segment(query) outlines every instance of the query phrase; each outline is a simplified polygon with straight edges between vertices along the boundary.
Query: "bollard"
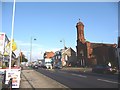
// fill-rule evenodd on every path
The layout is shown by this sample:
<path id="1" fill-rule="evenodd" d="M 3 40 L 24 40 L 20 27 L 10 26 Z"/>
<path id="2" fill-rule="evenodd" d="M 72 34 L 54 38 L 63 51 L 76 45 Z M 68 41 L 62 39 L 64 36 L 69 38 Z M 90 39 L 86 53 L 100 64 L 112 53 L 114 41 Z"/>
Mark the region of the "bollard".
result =
<path id="1" fill-rule="evenodd" d="M 8 83 L 8 90 L 12 90 L 12 79 L 11 77 Z"/>
<path id="2" fill-rule="evenodd" d="M 6 78 L 6 71 L 5 69 L 3 76 L 2 85 L 2 89 L 0 90 L 7 90 L 7 85 L 5 84 Z"/>
<path id="3" fill-rule="evenodd" d="M 2 88 L 5 88 L 6 87 L 5 83 L 6 79 L 6 70 L 5 70 L 3 75 L 2 84 Z"/>
<path id="4" fill-rule="evenodd" d="M 2 83 L 5 84 L 6 78 L 6 71 L 5 69 L 3 76 L 3 78 Z"/>
<path id="5" fill-rule="evenodd" d="M 5 84 L 5 78 L 4 78 L 2 84 L 2 89 L 0 90 L 12 90 L 12 79 L 11 77 L 9 81 L 8 84 Z M 4 77 L 5 77 L 6 74 L 4 74 Z"/>

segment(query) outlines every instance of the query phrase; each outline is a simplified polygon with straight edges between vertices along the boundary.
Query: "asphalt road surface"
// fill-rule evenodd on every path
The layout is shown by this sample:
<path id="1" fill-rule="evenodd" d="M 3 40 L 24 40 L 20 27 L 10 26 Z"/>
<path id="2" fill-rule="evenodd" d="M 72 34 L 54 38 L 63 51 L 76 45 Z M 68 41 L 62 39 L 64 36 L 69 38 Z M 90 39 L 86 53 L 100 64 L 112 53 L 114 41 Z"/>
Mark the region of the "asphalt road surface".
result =
<path id="1" fill-rule="evenodd" d="M 86 72 L 88 73 L 84 72 L 79 72 L 69 71 L 57 69 L 49 70 L 40 68 L 35 70 L 53 79 L 66 86 L 70 88 L 118 88 L 119 85 L 120 87 L 120 83 L 118 83 L 118 76 L 116 75 L 105 75 L 92 73 L 88 72 L 90 73 Z"/>

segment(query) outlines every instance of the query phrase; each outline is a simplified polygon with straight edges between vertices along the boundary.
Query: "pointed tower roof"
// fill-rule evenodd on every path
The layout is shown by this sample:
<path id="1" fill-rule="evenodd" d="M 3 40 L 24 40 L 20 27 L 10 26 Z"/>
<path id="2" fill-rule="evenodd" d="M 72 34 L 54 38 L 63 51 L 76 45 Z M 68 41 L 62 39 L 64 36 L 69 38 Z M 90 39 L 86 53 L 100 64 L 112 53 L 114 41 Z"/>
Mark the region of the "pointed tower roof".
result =
<path id="1" fill-rule="evenodd" d="M 76 26 L 79 25 L 83 25 L 84 27 L 84 25 L 80 20 L 79 18 L 79 21 Z"/>

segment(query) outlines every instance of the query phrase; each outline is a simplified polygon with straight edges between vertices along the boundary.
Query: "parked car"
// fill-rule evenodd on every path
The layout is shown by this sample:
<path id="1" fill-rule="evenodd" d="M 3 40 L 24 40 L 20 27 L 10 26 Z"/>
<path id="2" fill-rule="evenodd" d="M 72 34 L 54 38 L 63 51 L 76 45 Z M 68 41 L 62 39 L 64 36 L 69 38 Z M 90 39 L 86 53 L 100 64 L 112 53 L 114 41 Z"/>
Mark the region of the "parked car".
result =
<path id="1" fill-rule="evenodd" d="M 62 66 L 58 65 L 54 65 L 54 67 L 52 68 L 57 69 L 62 69 Z"/>
<path id="2" fill-rule="evenodd" d="M 99 73 L 109 74 L 107 73 L 112 74 L 113 74 L 117 72 L 117 69 L 115 68 L 113 68 L 107 65 L 97 65 L 93 67 L 92 68 L 92 72 Z"/>
<path id="3" fill-rule="evenodd" d="M 34 69 L 38 69 L 38 65 L 34 65 L 33 67 Z"/>

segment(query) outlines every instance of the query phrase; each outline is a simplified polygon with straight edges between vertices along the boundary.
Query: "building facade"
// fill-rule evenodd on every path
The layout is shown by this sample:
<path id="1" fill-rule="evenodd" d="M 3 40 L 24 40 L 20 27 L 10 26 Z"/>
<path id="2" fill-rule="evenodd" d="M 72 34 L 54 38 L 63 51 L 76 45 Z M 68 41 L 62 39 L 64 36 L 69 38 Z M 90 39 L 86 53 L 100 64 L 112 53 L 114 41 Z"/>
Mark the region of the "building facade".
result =
<path id="1" fill-rule="evenodd" d="M 54 66 L 60 66 L 64 67 L 69 66 L 75 66 L 76 64 L 76 60 L 77 62 L 76 57 L 76 53 L 70 46 L 69 48 L 65 47 L 65 49 L 61 49 L 61 50 L 55 52 L 53 59 L 53 62 Z"/>
<path id="2" fill-rule="evenodd" d="M 77 65 L 80 66 L 84 66 L 82 67 L 87 66 L 91 66 L 99 64 L 108 64 L 109 62 L 112 63 L 113 66 L 116 66 L 117 64 L 116 56 L 115 53 L 117 44 L 116 46 L 116 44 L 112 44 L 98 43 L 91 43 L 93 42 L 86 41 L 84 34 L 84 25 L 83 23 L 79 21 L 76 26 L 77 30 L 77 47 L 76 45 L 77 53 Z"/>
<path id="3" fill-rule="evenodd" d="M 118 41 L 117 54 L 117 58 L 119 65 L 118 64 L 119 70 L 120 73 L 120 36 L 118 37 Z"/>
<path id="4" fill-rule="evenodd" d="M 68 48 L 66 48 L 62 53 L 62 62 L 63 66 L 75 66 L 76 64 L 76 52 L 70 47 Z"/>
<path id="5" fill-rule="evenodd" d="M 53 67 L 55 68 L 62 67 L 63 66 L 62 59 L 62 52 L 60 51 L 56 51 L 53 58 L 52 57 L 53 63 Z"/>
<path id="6" fill-rule="evenodd" d="M 5 66 L 7 66 L 8 67 L 10 55 L 10 48 L 8 47 L 7 46 L 10 41 L 5 33 L 1 32 L 0 33 L 0 67 Z M 12 53 L 12 62 L 15 58 L 16 60 L 16 55 L 13 51 Z"/>

